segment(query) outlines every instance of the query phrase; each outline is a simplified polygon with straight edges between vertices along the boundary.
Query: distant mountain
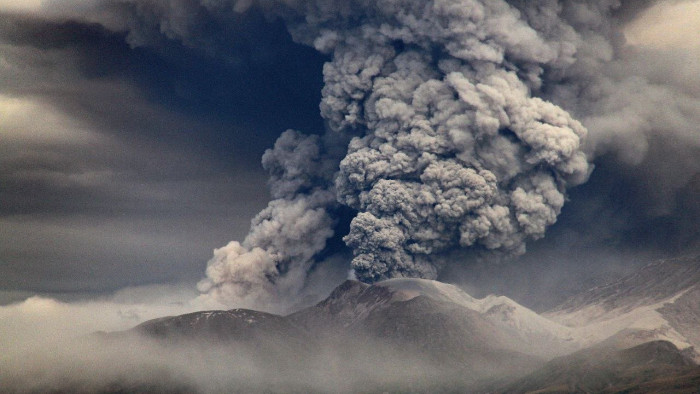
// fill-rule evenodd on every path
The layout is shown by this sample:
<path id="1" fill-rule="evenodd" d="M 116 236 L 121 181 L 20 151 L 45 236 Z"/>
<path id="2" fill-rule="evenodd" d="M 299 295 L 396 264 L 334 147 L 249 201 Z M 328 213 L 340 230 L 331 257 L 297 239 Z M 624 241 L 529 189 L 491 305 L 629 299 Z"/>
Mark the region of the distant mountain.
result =
<path id="1" fill-rule="evenodd" d="M 322 338 L 343 338 L 347 336 L 359 336 L 392 341 L 409 348 L 418 348 L 444 356 L 449 353 L 470 354 L 477 350 L 481 352 L 509 352 L 529 357 L 546 358 L 567 353 L 576 349 L 570 328 L 549 320 L 505 297 L 490 296 L 480 300 L 473 298 L 455 286 L 434 281 L 419 279 L 393 279 L 372 285 L 349 280 L 340 285 L 324 300 L 316 305 L 287 316 L 281 316 L 249 310 L 207 311 L 152 320 L 135 327 L 133 331 L 153 338 L 175 340 L 190 339 L 212 341 L 230 340 L 249 341 L 263 335 L 269 337 L 285 336 L 299 342 L 318 340 Z"/>
<path id="2" fill-rule="evenodd" d="M 216 344 L 225 346 L 227 342 L 234 342 L 239 345 L 245 345 L 256 348 L 262 353 L 265 350 L 280 352 L 284 350 L 295 352 L 300 355 L 308 349 L 313 339 L 306 331 L 299 328 L 282 316 L 245 309 L 234 309 L 227 311 L 210 311 L 196 312 L 178 316 L 159 318 L 145 322 L 135 327 L 131 332 L 163 341 L 174 342 L 198 342 L 202 344 Z"/>
<path id="3" fill-rule="evenodd" d="M 284 318 L 273 314 L 243 309 L 235 309 L 227 311 L 210 311 L 196 312 L 178 316 L 160 318 L 148 321 L 137 326 L 132 330 L 156 338 L 208 338 L 219 341 L 234 340 L 245 340 L 252 339 L 264 332 L 271 334 L 282 334 L 302 338 L 304 334 Z"/>
<path id="4" fill-rule="evenodd" d="M 662 260 L 648 265 L 638 271 L 611 284 L 591 289 L 570 299 L 558 307 L 542 315 L 571 328 L 574 336 L 581 342 L 582 346 L 589 346 L 610 338 L 614 339 L 619 347 L 630 346 L 653 340 L 667 340 L 682 349 L 700 349 L 700 256 Z M 696 352 L 695 358 L 700 360 Z"/>

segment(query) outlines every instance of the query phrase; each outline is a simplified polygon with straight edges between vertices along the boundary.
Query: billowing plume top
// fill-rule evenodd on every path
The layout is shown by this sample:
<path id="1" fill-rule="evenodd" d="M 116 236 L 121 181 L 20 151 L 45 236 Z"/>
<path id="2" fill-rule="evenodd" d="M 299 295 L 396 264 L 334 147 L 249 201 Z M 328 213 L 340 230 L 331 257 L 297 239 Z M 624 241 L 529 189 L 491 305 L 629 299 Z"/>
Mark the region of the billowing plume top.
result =
<path id="1" fill-rule="evenodd" d="M 255 292 L 261 283 L 283 283 L 292 278 L 294 292 L 302 287 L 305 274 L 333 231 L 332 211 L 340 204 L 357 212 L 344 239 L 355 255 L 351 265 L 358 279 L 369 282 L 394 277 L 436 278 L 441 267 L 440 256 L 456 248 L 475 247 L 484 250 L 516 254 L 524 252 L 526 240 L 541 238 L 548 226 L 554 223 L 564 203 L 566 187 L 586 181 L 591 169 L 581 146 L 587 130 L 565 110 L 531 94 L 539 86 L 543 67 L 561 68 L 573 63 L 574 44 L 567 45 L 551 32 L 562 31 L 575 38 L 574 29 L 559 17 L 560 7 L 552 2 L 521 3 L 519 9 L 504 1 L 446 0 L 357 0 L 261 2 L 260 6 L 285 19 L 294 38 L 332 56 L 325 66 L 321 112 L 329 127 L 324 142 L 351 139 L 343 156 L 321 158 L 325 149 L 319 138 L 287 131 L 262 160 L 271 173 L 271 187 L 275 200 L 254 221 L 250 236 L 242 243 L 219 250 L 200 289 L 214 292 L 234 286 L 236 297 Z M 318 161 L 333 162 L 336 171 L 319 173 Z M 299 220 L 315 212 L 320 220 Z M 255 287 L 246 282 L 246 274 L 253 274 Z M 294 220 L 293 233 L 282 230 L 289 226 Z"/>

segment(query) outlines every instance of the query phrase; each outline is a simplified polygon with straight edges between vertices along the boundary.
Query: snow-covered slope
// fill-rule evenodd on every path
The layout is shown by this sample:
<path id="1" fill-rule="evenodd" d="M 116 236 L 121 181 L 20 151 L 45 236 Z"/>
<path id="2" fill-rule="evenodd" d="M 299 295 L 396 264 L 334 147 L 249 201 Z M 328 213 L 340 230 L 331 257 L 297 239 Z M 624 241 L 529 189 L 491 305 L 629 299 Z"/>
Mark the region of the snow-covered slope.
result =
<path id="1" fill-rule="evenodd" d="M 594 344 L 615 336 L 622 346 L 632 345 L 653 340 L 665 340 L 672 343 L 682 350 L 696 345 L 677 330 L 660 311 L 665 306 L 673 303 L 686 292 L 682 293 L 668 299 L 653 304 L 638 306 L 630 310 L 620 308 L 605 311 L 598 305 L 590 305 L 569 313 L 557 313 L 547 314 L 548 317 L 572 328 L 574 336 L 585 346 Z"/>
<path id="2" fill-rule="evenodd" d="M 604 314 L 611 310 L 629 311 L 639 306 L 646 306 L 666 301 L 693 287 L 697 286 L 700 282 L 700 255 L 656 261 L 629 275 L 607 285 L 593 288 L 585 292 L 578 294 L 552 310 L 549 314 L 562 313 L 572 313 L 592 305 L 600 306 L 600 313 Z"/>
<path id="3" fill-rule="evenodd" d="M 605 286 L 592 289 L 573 298 L 543 316 L 571 328 L 574 336 L 585 346 L 591 345 L 612 338 L 623 347 L 654 340 L 667 340 L 681 349 L 700 348 L 700 256 L 657 261 L 648 265 L 639 271 L 620 280 Z"/>

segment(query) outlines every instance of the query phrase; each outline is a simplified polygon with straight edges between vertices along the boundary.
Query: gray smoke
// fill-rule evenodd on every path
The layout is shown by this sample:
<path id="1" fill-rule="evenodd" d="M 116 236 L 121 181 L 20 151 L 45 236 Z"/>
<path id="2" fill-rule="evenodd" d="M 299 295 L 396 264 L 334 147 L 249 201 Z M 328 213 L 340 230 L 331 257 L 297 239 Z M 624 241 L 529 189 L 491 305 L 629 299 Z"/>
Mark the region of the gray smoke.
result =
<path id="1" fill-rule="evenodd" d="M 254 293 L 281 295 L 300 290 L 309 267 L 333 232 L 333 222 L 328 213 L 336 203 L 349 207 L 357 213 L 344 240 L 354 253 L 352 267 L 359 280 L 372 281 L 401 276 L 436 278 L 441 264 L 438 256 L 460 246 L 513 254 L 524 253 L 526 240 L 541 238 L 562 210 L 567 187 L 585 182 L 591 170 L 582 146 L 587 130 L 563 109 L 531 94 L 540 85 L 544 67 L 560 68 L 572 65 L 576 47 L 545 36 L 523 18 L 519 10 L 503 1 L 464 1 L 408 1 L 290 2 L 265 6 L 269 13 L 283 16 L 294 39 L 333 56 L 324 68 L 325 84 L 320 111 L 328 123 L 328 140 L 352 137 L 333 175 L 316 162 L 320 160 L 318 139 L 285 133 L 262 161 L 271 174 L 271 188 L 276 199 L 253 221 L 251 233 L 242 244 L 234 242 L 216 252 L 199 290 L 216 294 L 217 298 L 238 301 Z"/>
<path id="2" fill-rule="evenodd" d="M 327 239 L 333 235 L 334 218 L 329 214 L 329 208 L 335 204 L 335 196 L 327 185 L 333 172 L 329 159 L 322 157 L 319 136 L 306 136 L 289 129 L 279 137 L 273 149 L 267 151 L 263 157 L 263 167 L 270 172 L 269 184 L 273 200 L 252 220 L 250 232 L 242 243 L 234 241 L 214 252 L 214 258 L 209 261 L 206 272 L 207 278 L 199 283 L 198 288 L 218 300 L 234 300 L 239 305 L 252 307 L 268 304 L 291 294 L 298 294 L 304 285 L 307 274 L 314 262 L 314 256 L 325 247 Z"/>
<path id="3" fill-rule="evenodd" d="M 287 130 L 263 159 L 273 200 L 253 221 L 248 237 L 217 250 L 199 287 L 205 297 L 240 306 L 284 302 L 304 289 L 310 271 L 319 265 L 330 240 L 341 236 L 354 255 L 350 268 L 364 282 L 404 276 L 436 278 L 455 249 L 510 256 L 525 253 L 526 242 L 543 237 L 547 228 L 556 222 L 567 197 L 567 189 L 588 181 L 595 158 L 612 156 L 623 172 L 639 172 L 646 201 L 640 202 L 640 216 L 672 210 L 673 197 L 699 173 L 700 84 L 688 56 L 627 47 L 622 32 L 623 24 L 657 2 L 608 0 L 243 0 L 157 0 L 146 2 L 125 0 L 105 19 L 104 8 L 88 17 L 127 32 L 132 45 L 147 45 L 159 35 L 216 51 L 217 41 L 208 36 L 199 19 L 208 12 L 236 22 L 250 9 L 261 10 L 269 19 L 282 18 L 294 40 L 331 56 L 323 71 L 325 84 L 319 109 L 328 127 L 322 137 Z M 339 233 L 340 211 L 353 213 L 348 234 Z"/>

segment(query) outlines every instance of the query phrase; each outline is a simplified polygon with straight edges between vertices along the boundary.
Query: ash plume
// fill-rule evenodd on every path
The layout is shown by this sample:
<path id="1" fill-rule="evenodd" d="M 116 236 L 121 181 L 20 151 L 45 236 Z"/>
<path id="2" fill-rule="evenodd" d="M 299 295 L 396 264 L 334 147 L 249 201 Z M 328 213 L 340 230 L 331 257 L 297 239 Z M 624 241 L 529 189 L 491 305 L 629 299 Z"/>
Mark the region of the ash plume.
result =
<path id="1" fill-rule="evenodd" d="M 198 284 L 199 290 L 222 300 L 236 300 L 240 303 L 251 306 L 273 302 L 276 297 L 299 293 L 305 283 L 306 275 L 313 264 L 315 255 L 325 248 L 327 238 L 333 237 L 333 228 L 336 221 L 330 213 L 336 199 L 329 186 L 332 174 L 332 160 L 322 154 L 322 148 L 319 136 L 306 136 L 296 131 L 288 130 L 280 136 L 273 148 L 265 153 L 262 160 L 263 166 L 270 174 L 269 186 L 273 199 L 252 221 L 250 232 L 242 243 L 234 241 L 222 248 L 215 250 L 214 258 L 210 260 L 206 272 L 207 278 Z"/>
<path id="2" fill-rule="evenodd" d="M 357 278 L 368 282 L 394 277 L 436 278 L 441 267 L 437 256 L 457 248 L 469 247 L 510 254 L 524 253 L 526 240 L 541 238 L 563 208 L 567 187 L 584 183 L 591 169 L 582 147 L 587 130 L 565 110 L 531 93 L 542 84 L 543 67 L 569 67 L 575 47 L 545 36 L 523 18 L 520 10 L 505 2 L 445 1 L 311 2 L 260 3 L 268 12 L 285 18 L 293 38 L 332 56 L 325 66 L 321 113 L 328 125 L 326 140 L 351 139 L 344 154 L 336 163 L 335 173 L 316 174 L 317 168 L 330 168 L 313 163 L 322 150 L 316 142 L 286 132 L 262 160 L 272 175 L 270 186 L 276 199 L 253 221 L 251 232 L 242 245 L 235 242 L 217 251 L 199 288 L 235 301 L 261 289 L 273 295 L 302 288 L 306 272 L 333 232 L 333 220 L 328 214 L 337 203 L 357 212 L 343 240 L 353 251 L 352 267 Z"/>
<path id="3" fill-rule="evenodd" d="M 161 0 L 145 2 L 130 0 L 96 2 L 93 9 L 80 9 L 81 17 L 127 33 L 127 39 L 133 46 L 152 45 L 165 37 L 228 59 L 239 54 L 236 34 L 250 12 L 261 13 L 270 20 L 283 20 L 294 41 L 307 45 L 330 57 L 323 69 L 324 84 L 320 109 L 327 130 L 286 131 L 263 157 L 273 201 L 253 219 L 248 237 L 217 249 L 199 286 L 203 298 L 240 306 L 286 303 L 304 290 L 309 274 L 323 264 L 329 244 L 342 239 L 353 255 L 351 267 L 356 278 L 368 282 L 395 277 L 437 278 L 454 251 L 469 250 L 484 255 L 514 256 L 525 252 L 527 241 L 539 239 L 557 220 L 567 199 L 567 189 L 587 182 L 595 163 L 603 169 L 598 186 L 622 182 L 637 192 L 637 198 L 623 207 L 630 227 L 649 228 L 659 216 L 681 217 L 676 200 L 693 201 L 688 195 L 697 189 L 700 148 L 700 84 L 690 55 L 633 47 L 625 43 L 623 26 L 659 1 L 581 0 L 356 0 L 340 1 L 304 0 Z M 587 206 L 577 208 L 590 229 L 602 226 L 591 218 L 589 206 L 607 195 L 594 189 Z M 218 24 L 230 25 L 233 37 L 230 42 L 211 33 Z M 696 203 L 685 203 L 685 211 L 700 212 Z"/>

